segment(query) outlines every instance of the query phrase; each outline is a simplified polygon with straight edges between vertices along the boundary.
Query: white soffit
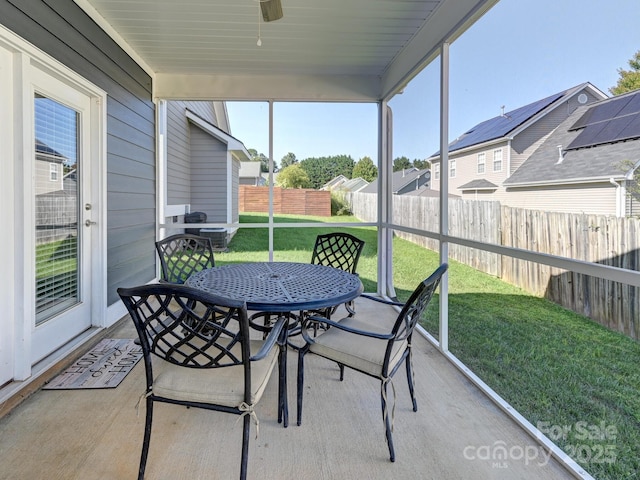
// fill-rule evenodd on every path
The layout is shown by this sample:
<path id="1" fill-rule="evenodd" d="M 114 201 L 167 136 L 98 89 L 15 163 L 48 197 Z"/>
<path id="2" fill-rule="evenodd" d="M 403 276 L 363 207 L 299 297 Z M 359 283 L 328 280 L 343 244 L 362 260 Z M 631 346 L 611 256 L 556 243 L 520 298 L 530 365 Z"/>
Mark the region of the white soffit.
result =
<path id="1" fill-rule="evenodd" d="M 114 37 L 137 59 L 154 72 L 154 97 L 170 99 L 354 101 L 375 101 L 389 96 L 405 84 L 436 56 L 441 41 L 451 41 L 498 0 L 282 0 L 283 18 L 273 22 L 259 22 L 259 5 L 255 0 L 81 0 L 75 1 Z M 259 30 L 263 46 L 256 45 Z"/>

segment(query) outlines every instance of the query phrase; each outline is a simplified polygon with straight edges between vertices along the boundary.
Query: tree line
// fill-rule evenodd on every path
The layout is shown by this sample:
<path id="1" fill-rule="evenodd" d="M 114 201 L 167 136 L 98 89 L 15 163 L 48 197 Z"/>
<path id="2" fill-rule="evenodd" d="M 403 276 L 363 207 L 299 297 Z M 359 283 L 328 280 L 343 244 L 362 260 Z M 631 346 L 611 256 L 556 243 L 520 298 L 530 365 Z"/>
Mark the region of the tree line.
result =
<path id="1" fill-rule="evenodd" d="M 322 157 L 314 157 L 298 160 L 294 153 L 290 152 L 282 157 L 279 165 L 274 160 L 274 172 L 278 172 L 276 184 L 284 188 L 307 188 L 318 189 L 341 174 L 348 179 L 361 178 L 370 183 L 378 178 L 378 170 L 372 159 L 367 156 L 363 157 L 356 162 L 350 155 L 338 155 Z M 412 161 L 404 156 L 393 159 L 393 172 L 414 167 L 422 170 L 430 167 L 430 163 L 426 160 L 416 159 Z M 268 172 L 269 157 L 252 149 L 247 150 L 251 156 L 251 160 L 261 162 L 261 172 Z"/>

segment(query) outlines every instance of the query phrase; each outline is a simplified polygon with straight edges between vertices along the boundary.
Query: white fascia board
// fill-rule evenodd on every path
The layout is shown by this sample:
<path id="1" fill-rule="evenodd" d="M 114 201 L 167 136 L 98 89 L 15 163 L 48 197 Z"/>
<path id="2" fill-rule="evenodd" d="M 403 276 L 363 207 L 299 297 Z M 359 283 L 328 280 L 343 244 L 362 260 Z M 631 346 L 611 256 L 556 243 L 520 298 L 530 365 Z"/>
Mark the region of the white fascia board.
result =
<path id="1" fill-rule="evenodd" d="M 502 137 L 481 143 L 476 144 L 460 149 L 454 150 L 453 152 L 449 152 L 449 158 L 454 160 L 471 152 L 475 150 L 479 150 L 479 153 L 488 148 L 490 148 L 498 144 L 504 143 L 503 147 L 507 148 L 510 146 L 509 143 L 512 140 L 511 136 Z M 433 156 L 426 159 L 432 163 L 440 163 L 440 156 Z"/>
<path id="2" fill-rule="evenodd" d="M 122 37 L 87 0 L 73 0 L 79 7 L 123 49 L 152 79 L 155 77 L 155 72 L 142 58 Z"/>
<path id="3" fill-rule="evenodd" d="M 251 161 L 250 155 L 244 147 L 243 148 L 242 150 L 231 150 L 232 155 L 234 159 L 242 163 L 242 162 Z"/>
<path id="4" fill-rule="evenodd" d="M 610 179 L 621 181 L 625 179 L 624 175 L 620 174 L 615 176 L 608 176 L 562 180 L 554 180 L 538 182 L 524 182 L 503 184 L 503 187 L 507 188 L 518 187 L 539 187 L 559 185 L 593 184 L 598 183 L 610 183 Z"/>
<path id="5" fill-rule="evenodd" d="M 227 145 L 229 151 L 236 152 L 236 151 L 250 159 L 250 156 L 243 143 L 234 137 L 228 134 L 214 125 L 202 119 L 202 118 L 188 110 L 187 109 L 186 114 L 187 119 L 214 137 Z"/>
<path id="6" fill-rule="evenodd" d="M 383 75 L 381 89 L 381 98 L 387 100 L 400 91 L 426 66 L 440 55 L 440 48 L 443 43 L 451 43 L 462 34 L 499 1 L 497 0 L 459 0 L 451 1 L 443 0 L 432 14 L 424 23 L 420 30 L 397 56 Z"/>
<path id="7" fill-rule="evenodd" d="M 377 101 L 380 89 L 380 78 L 375 76 L 314 75 L 194 75 L 159 73 L 155 75 L 154 88 L 154 98 L 177 100 L 245 100 L 304 101 L 369 102 Z"/>
<path id="8" fill-rule="evenodd" d="M 595 97 L 599 97 L 603 100 L 609 98 L 607 95 L 588 82 L 576 87 L 574 92 L 559 99 L 554 102 L 553 105 L 549 106 L 529 119 L 513 131 L 509 137 L 511 139 L 533 124 L 541 118 L 547 115 L 563 105 L 564 105 L 567 100 L 574 97 L 579 94 L 582 90 L 586 89 L 591 90 Z"/>

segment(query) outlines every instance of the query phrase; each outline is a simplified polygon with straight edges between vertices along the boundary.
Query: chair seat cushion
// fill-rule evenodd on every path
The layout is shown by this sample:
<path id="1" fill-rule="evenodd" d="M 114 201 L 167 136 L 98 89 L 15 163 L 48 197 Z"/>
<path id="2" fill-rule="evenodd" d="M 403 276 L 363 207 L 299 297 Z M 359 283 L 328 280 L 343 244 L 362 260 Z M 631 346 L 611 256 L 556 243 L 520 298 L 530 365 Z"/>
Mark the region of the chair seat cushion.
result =
<path id="1" fill-rule="evenodd" d="M 382 369 L 388 340 L 382 340 L 355 334 L 335 328 L 330 328 L 314 339 L 315 343 L 311 344 L 309 351 L 370 375 L 378 377 L 382 375 Z M 389 334 L 394 324 L 386 322 L 377 323 L 363 320 L 357 316 L 343 319 L 339 323 L 355 329 L 371 332 Z M 401 360 L 403 352 L 406 348 L 407 341 L 394 342 L 389 364 L 389 370 L 393 369 L 397 362 Z"/>
<path id="2" fill-rule="evenodd" d="M 154 376 L 153 393 L 158 396 L 184 401 L 208 403 L 233 407 L 238 407 L 244 400 L 244 369 L 243 365 L 220 368 L 187 368 L 173 364 L 152 355 Z M 252 388 L 250 404 L 255 405 L 260 399 L 265 389 L 272 371 L 277 361 L 279 349 L 274 347 L 265 358 L 259 361 L 251 362 L 251 384 Z M 251 352 L 258 352 L 262 344 L 260 340 L 251 340 Z"/>

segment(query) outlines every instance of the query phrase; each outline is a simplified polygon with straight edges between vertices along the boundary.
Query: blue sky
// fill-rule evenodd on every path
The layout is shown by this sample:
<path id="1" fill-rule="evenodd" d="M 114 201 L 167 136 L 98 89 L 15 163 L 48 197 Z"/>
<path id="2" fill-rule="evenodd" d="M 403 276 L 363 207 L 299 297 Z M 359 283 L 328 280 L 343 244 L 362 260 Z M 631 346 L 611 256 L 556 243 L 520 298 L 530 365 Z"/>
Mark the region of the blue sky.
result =
<path id="1" fill-rule="evenodd" d="M 500 114 L 502 105 L 509 111 L 587 81 L 606 93 L 617 83 L 619 68 L 629 69 L 628 62 L 640 47 L 640 0 L 609 0 L 605 2 L 578 2 L 574 0 L 502 0 L 450 47 L 450 139 L 453 139 L 480 122 Z M 274 160 L 278 163 L 287 152 L 293 152 L 298 159 L 345 154 L 350 155 L 357 161 L 364 156 L 377 158 L 377 106 L 372 104 L 332 104 L 276 103 L 274 107 Z M 438 150 L 439 89 L 438 85 L 439 65 L 436 61 L 419 74 L 402 93 L 389 102 L 394 114 L 393 157 L 426 158 Z M 235 103 L 228 103 L 232 134 L 244 142 L 246 146 L 268 155 L 268 107 L 266 103 Z"/>

